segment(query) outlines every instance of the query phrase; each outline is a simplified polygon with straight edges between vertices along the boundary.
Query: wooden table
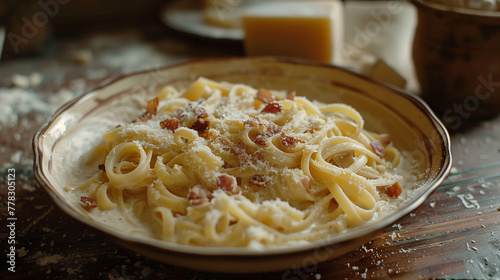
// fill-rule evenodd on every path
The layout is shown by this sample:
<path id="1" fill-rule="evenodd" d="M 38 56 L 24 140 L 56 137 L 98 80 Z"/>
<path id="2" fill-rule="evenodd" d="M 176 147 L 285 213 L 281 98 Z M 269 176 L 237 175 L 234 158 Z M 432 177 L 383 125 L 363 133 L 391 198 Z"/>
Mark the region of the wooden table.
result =
<path id="1" fill-rule="evenodd" d="M 33 179 L 31 145 L 32 137 L 49 115 L 50 109 L 20 115 L 15 126 L 2 126 L 0 133 L 0 199 L 1 243 L 3 257 L 0 274 L 5 279 L 233 279 L 411 279 L 423 278 L 460 279 L 500 279 L 500 118 L 473 123 L 471 127 L 462 131 L 451 131 L 454 161 L 453 173 L 421 206 L 360 248 L 346 255 L 315 266 L 255 275 L 234 275 L 216 274 L 190 270 L 157 262 L 118 246 L 102 234 L 73 220 L 57 208 L 46 193 Z M 37 92 L 42 101 L 52 105 L 62 100 L 54 100 L 78 95 L 122 74 L 144 69 L 154 69 L 159 66 L 198 56 L 211 56 L 242 55 L 241 45 L 232 45 L 232 52 L 208 42 L 201 47 L 199 41 L 167 33 L 162 40 L 151 40 L 133 31 L 90 35 L 84 38 L 63 40 L 53 45 L 41 56 L 7 61 L 0 65 L 0 93 L 9 91 L 13 73 L 28 75 L 33 72 L 40 73 L 43 82 L 26 91 Z M 6 265 L 8 230 L 7 188 L 9 168 L 15 169 L 15 226 L 16 254 L 15 273 L 8 271 Z M 75 62 L 74 51 L 92 52 L 92 58 L 85 66 Z"/>

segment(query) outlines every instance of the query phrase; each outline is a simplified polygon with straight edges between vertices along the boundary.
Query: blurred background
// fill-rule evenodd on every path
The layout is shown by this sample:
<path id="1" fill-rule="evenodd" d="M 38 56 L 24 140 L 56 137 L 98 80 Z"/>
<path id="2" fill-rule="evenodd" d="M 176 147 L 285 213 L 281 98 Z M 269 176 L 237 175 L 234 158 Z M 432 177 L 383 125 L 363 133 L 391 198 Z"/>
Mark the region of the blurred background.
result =
<path id="1" fill-rule="evenodd" d="M 70 100 L 124 75 L 137 71 L 149 71 L 151 78 L 143 83 L 161 83 L 163 78 L 156 70 L 163 66 L 195 58 L 239 56 L 247 55 L 241 27 L 235 27 L 232 20 L 246 0 L 149 0 L 135 1 L 113 0 L 0 0 L 0 95 L 0 169 L 16 168 L 19 218 L 22 240 L 19 250 L 18 279 L 39 278 L 45 275 L 47 279 L 94 279 L 97 271 L 102 279 L 228 279 L 232 278 L 204 277 L 199 273 L 158 263 L 124 249 L 71 220 L 56 209 L 48 196 L 34 181 L 32 141 L 34 135 L 59 107 Z M 333 263 L 324 264 L 318 271 L 333 277 L 355 279 L 419 278 L 470 279 L 497 279 L 499 275 L 498 203 L 498 189 L 485 184 L 483 178 L 477 179 L 475 175 L 491 175 L 498 187 L 500 148 L 500 66 L 500 12 L 488 11 L 500 8 L 499 0 L 434 0 L 440 7 L 425 0 L 357 1 L 337 1 L 343 5 L 343 17 L 333 18 L 334 30 L 343 32 L 343 40 L 333 39 L 330 48 L 341 51 L 341 60 L 329 62 L 346 67 L 400 90 L 425 97 L 451 133 L 454 162 L 452 172 L 459 177 L 465 174 L 460 188 L 450 183 L 439 191 L 419 212 L 406 220 L 404 232 L 393 226 L 367 246 Z M 472 197 L 472 190 L 481 205 L 495 205 L 495 209 L 465 209 L 457 196 Z M 7 187 L 0 180 L 0 196 L 6 197 Z M 313 48 L 298 36 L 294 43 Z M 269 275 L 266 279 L 283 279 L 282 275 Z M 409 236 L 410 223 L 415 226 L 414 236 Z M 414 222 L 424 220 L 427 224 L 423 227 Z M 467 227 L 460 219 L 469 217 Z M 454 5 L 469 5 L 465 10 Z"/>
<path id="2" fill-rule="evenodd" d="M 3 55 L 6 59 L 21 55 L 39 54 L 44 51 L 54 38 L 75 37 L 97 31 L 101 32 L 129 28 L 140 29 L 150 34 L 156 33 L 157 29 L 151 30 L 153 25 L 157 28 L 162 26 L 159 14 L 160 9 L 169 1 L 165 0 L 123 1 L 111 0 L 107 1 L 101 0 L 28 0 L 1 0 L 0 5 L 0 16 L 2 24 L 6 29 L 6 33 L 12 32 L 16 34 L 22 34 L 26 22 L 31 22 L 38 31 L 29 42 L 19 44 L 19 52 L 15 53 L 12 44 L 5 44 Z M 48 24 L 35 24 L 46 22 Z M 165 35 L 161 33 L 157 36 Z"/>
<path id="3" fill-rule="evenodd" d="M 245 41 L 241 24 L 241 10 L 250 6 L 270 2 L 263 0 L 148 0 L 142 1 L 90 0 L 0 0 L 0 41 L 4 38 L 1 62 L 7 62 L 17 59 L 36 59 L 28 63 L 31 67 L 40 61 L 56 61 L 60 65 L 71 61 L 91 69 L 97 67 L 101 76 L 126 73 L 158 67 L 187 59 L 199 57 L 241 56 L 248 55 L 276 55 L 295 56 L 295 53 L 285 53 L 289 49 L 280 47 L 280 42 L 265 43 L 259 42 L 262 30 L 252 39 L 260 48 L 271 45 L 274 51 L 249 51 L 249 44 Z M 281 3 L 299 2 L 304 3 L 322 2 L 339 3 L 342 10 L 339 15 L 336 6 L 330 16 L 334 25 L 328 33 L 333 33 L 332 38 L 323 40 L 332 45 L 325 46 L 335 52 L 335 61 L 327 57 L 319 62 L 333 63 L 414 93 L 419 93 L 411 60 L 411 46 L 416 23 L 416 11 L 412 4 L 403 0 L 385 1 L 306 1 L 280 0 Z M 0 86 L 9 86 L 11 76 L 5 68 L 0 68 Z M 11 73 L 29 74 L 23 62 L 10 65 Z M 293 41 L 313 53 L 317 52 L 316 46 L 309 46 L 300 39 Z M 50 82 L 54 71 L 43 73 L 43 82 Z M 301 58 L 312 59 L 306 55 Z"/>
<path id="4" fill-rule="evenodd" d="M 120 75 L 143 70 L 150 70 L 193 58 L 256 55 L 277 55 L 294 56 L 342 66 L 378 81 L 423 97 L 441 118 L 446 126 L 455 130 L 461 129 L 467 121 L 495 117 L 500 111 L 500 95 L 493 93 L 500 84 L 500 6 L 497 0 L 394 0 L 390 1 L 372 0 L 359 1 L 347 0 L 316 1 L 280 0 L 147 0 L 141 1 L 91 0 L 0 0 L 0 44 L 1 52 L 0 87 L 35 88 L 38 94 L 58 92 L 62 88 L 69 88 L 72 93 L 68 97 L 74 97 Z M 265 34 L 270 28 L 259 28 L 251 39 L 249 24 L 242 25 L 242 11 L 271 2 L 288 3 L 274 9 L 264 8 L 256 11 L 284 13 L 282 8 L 291 3 L 328 3 L 331 11 L 327 9 L 326 16 L 332 24 L 324 33 L 316 32 L 322 26 L 310 27 L 315 32 L 287 30 L 286 26 L 278 28 L 273 33 Z M 334 53 L 319 57 L 307 56 L 318 52 L 321 44 Z M 314 10 L 300 9 L 291 10 L 299 18 Z M 308 43 L 310 33 L 317 33 L 314 39 L 329 38 L 317 43 Z M 325 17 L 321 10 L 314 17 Z M 289 52 L 300 45 L 301 51 Z M 277 22 L 263 22 L 273 27 Z M 76 89 L 70 85 L 82 85 Z"/>

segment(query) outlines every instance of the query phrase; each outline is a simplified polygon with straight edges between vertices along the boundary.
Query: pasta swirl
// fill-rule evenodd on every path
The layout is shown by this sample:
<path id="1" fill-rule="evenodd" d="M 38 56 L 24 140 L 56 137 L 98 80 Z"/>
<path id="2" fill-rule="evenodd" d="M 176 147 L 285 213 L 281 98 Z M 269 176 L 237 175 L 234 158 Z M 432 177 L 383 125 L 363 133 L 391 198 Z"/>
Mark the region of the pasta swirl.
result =
<path id="1" fill-rule="evenodd" d="M 89 211 L 118 211 L 133 228 L 146 228 L 154 237 L 170 242 L 200 246 L 235 246 L 257 248 L 313 241 L 374 220 L 383 207 L 397 200 L 405 190 L 398 182 L 403 180 L 397 169 L 403 158 L 387 134 L 379 134 L 366 131 L 362 114 L 346 104 L 325 104 L 311 101 L 292 92 L 286 95 L 280 92 L 200 78 L 185 90 L 179 91 L 172 87 L 167 87 L 159 93 L 157 98 L 149 100 L 144 113 L 131 123 L 121 124 L 104 135 L 103 142 L 94 152 L 90 165 L 99 167 L 93 177 L 72 189 L 86 201 L 94 201 L 98 209 L 86 206 Z"/>

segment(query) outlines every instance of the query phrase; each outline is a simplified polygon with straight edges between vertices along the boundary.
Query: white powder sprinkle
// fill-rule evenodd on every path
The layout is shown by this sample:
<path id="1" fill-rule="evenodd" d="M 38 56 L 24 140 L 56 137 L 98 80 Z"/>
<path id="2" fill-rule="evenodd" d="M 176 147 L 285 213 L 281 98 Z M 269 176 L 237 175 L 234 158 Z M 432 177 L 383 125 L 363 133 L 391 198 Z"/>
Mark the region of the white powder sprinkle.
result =
<path id="1" fill-rule="evenodd" d="M 396 239 L 397 235 L 395 232 L 392 232 L 390 236 L 392 241 L 394 241 Z"/>
<path id="2" fill-rule="evenodd" d="M 10 159 L 12 163 L 19 164 L 21 161 L 23 152 L 19 150 L 19 151 L 14 152 L 11 156 L 11 159 Z"/>
<path id="3" fill-rule="evenodd" d="M 93 55 L 92 50 L 88 49 L 80 49 L 78 50 L 77 50 L 72 54 L 74 61 L 82 65 L 87 64 L 92 61 L 93 57 Z"/>
<path id="4" fill-rule="evenodd" d="M 39 73 L 33 72 L 35 73 L 31 73 L 29 77 L 29 82 L 31 87 L 35 87 L 38 86 L 42 82 L 43 78 L 41 74 Z"/>
<path id="5" fill-rule="evenodd" d="M 401 248 L 399 251 L 399 253 L 408 253 L 412 251 L 412 249 L 407 249 Z"/>
<path id="6" fill-rule="evenodd" d="M 0 100 L 3 100 L 0 104 L 0 110 L 3 114 L 0 114 L 0 128 L 3 126 L 7 126 L 11 127 L 16 125 L 18 123 L 19 113 L 24 115 L 33 112 L 45 114 L 52 112 L 52 107 L 33 91 L 19 88 L 0 88 Z"/>
<path id="7" fill-rule="evenodd" d="M 41 74 L 34 72 L 35 73 L 31 73 L 29 76 L 18 74 L 14 74 L 11 79 L 13 87 L 24 88 L 35 87 L 39 85 L 41 83 L 42 79 L 42 78 Z"/>
<path id="8" fill-rule="evenodd" d="M 36 190 L 36 187 L 32 186 L 28 184 L 23 184 L 23 190 L 29 191 L 32 192 Z"/>
<path id="9" fill-rule="evenodd" d="M 30 84 L 28 76 L 18 74 L 14 74 L 12 77 L 12 85 L 15 87 L 24 88 L 28 88 Z"/>

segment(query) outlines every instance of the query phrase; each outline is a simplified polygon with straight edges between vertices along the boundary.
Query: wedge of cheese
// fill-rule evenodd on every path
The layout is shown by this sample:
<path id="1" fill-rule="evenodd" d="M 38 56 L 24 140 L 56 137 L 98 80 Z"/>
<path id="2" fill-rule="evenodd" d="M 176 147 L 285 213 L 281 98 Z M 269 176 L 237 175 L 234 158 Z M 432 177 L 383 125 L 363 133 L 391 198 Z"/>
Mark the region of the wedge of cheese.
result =
<path id="1" fill-rule="evenodd" d="M 267 55 L 296 57 L 324 63 L 338 63 L 341 59 L 341 50 L 343 42 L 343 9 L 342 2 L 335 0 L 331 1 L 283 1 L 263 3 L 248 10 L 244 15 L 243 23 L 245 34 L 244 43 L 246 54 L 250 56 L 258 56 Z"/>
<path id="2" fill-rule="evenodd" d="M 397 71 L 388 64 L 383 59 L 372 54 L 367 52 L 360 52 L 358 53 L 353 53 L 343 58 L 344 65 L 340 65 L 360 74 L 367 76 L 375 80 L 390 84 L 398 87 L 404 89 L 406 88 L 407 82 L 405 78 L 400 75 Z"/>
<path id="3" fill-rule="evenodd" d="M 397 72 L 384 61 L 379 58 L 372 66 L 366 74 L 370 77 L 376 80 L 391 84 L 403 89 L 407 88 L 406 87 L 406 80 Z"/>

